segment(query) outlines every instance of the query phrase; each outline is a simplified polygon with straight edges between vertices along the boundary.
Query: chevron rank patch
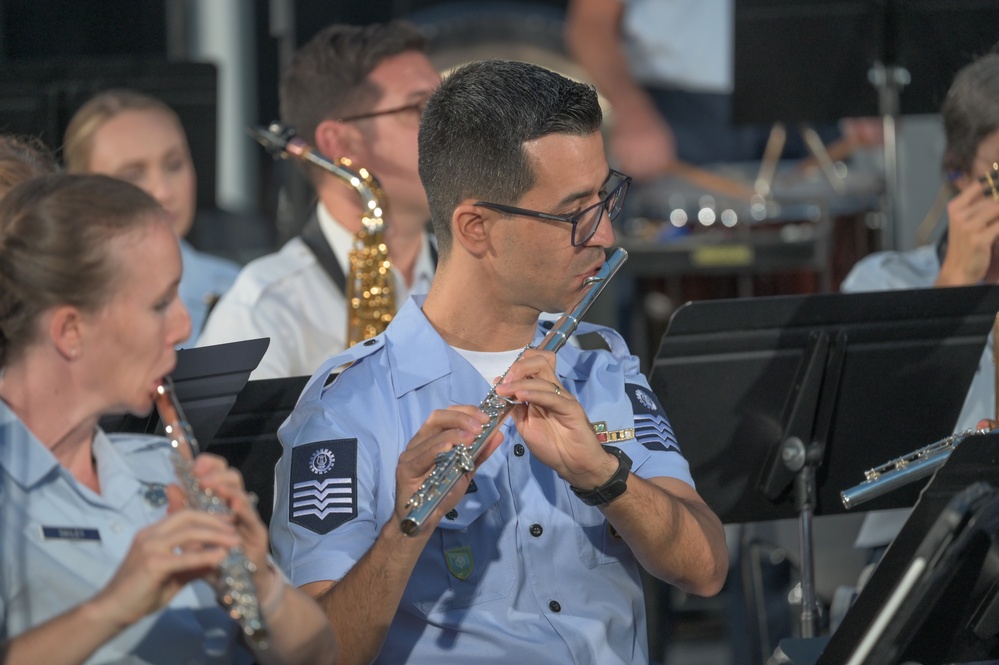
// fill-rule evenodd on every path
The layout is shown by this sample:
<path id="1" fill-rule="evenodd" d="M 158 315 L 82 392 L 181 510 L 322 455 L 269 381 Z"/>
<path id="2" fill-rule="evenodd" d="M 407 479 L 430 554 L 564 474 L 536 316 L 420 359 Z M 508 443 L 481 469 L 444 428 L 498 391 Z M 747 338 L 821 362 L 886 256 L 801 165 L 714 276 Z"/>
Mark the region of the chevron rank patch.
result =
<path id="1" fill-rule="evenodd" d="M 289 521 L 319 534 L 326 534 L 357 516 L 357 439 L 340 439 L 312 443 L 294 447 L 292 454 L 289 512 Z"/>
<path id="2" fill-rule="evenodd" d="M 634 384 L 625 384 L 626 391 L 632 403 L 633 408 L 635 429 L 634 434 L 637 441 L 650 450 L 672 450 L 680 452 L 677 441 L 663 409 L 655 395 L 646 387 Z"/>

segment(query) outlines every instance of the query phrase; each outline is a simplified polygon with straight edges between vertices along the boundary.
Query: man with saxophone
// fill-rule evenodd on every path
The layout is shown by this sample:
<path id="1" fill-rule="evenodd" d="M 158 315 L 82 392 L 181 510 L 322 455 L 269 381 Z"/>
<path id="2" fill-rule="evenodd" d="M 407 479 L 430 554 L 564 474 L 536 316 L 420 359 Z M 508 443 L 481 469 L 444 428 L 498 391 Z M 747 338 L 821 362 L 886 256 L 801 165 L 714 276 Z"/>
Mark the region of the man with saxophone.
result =
<path id="1" fill-rule="evenodd" d="M 310 147 L 330 159 L 346 159 L 357 168 L 365 168 L 377 178 L 385 195 L 385 242 L 392 265 L 395 301 L 401 304 L 409 293 L 426 293 L 433 276 L 437 253 L 426 227 L 430 212 L 417 174 L 417 133 L 424 103 L 439 83 L 439 76 L 425 54 L 425 38 L 410 24 L 395 22 L 364 27 L 337 25 L 326 27 L 296 53 L 280 84 L 281 117 Z M 231 290 L 216 306 L 197 344 L 204 345 L 269 336 L 270 346 L 251 379 L 310 375 L 330 356 L 348 347 L 347 330 L 347 276 L 351 274 L 349 254 L 366 212 L 357 191 L 337 175 L 308 163 L 305 169 L 319 200 L 301 235 L 289 241 L 281 250 L 247 264 Z"/>
<path id="2" fill-rule="evenodd" d="M 449 76 L 427 104 L 420 131 L 420 175 L 428 195 L 442 258 L 428 296 L 411 298 L 383 334 L 331 359 L 316 373 L 279 435 L 285 452 L 276 469 L 276 508 L 271 525 L 274 554 L 293 582 L 315 597 L 333 624 L 347 663 L 649 663 L 640 567 L 690 593 L 710 596 L 720 591 L 727 569 L 727 551 L 720 521 L 698 495 L 666 416 L 621 337 L 610 328 L 580 324 L 579 332 L 598 332 L 609 350 L 549 347 L 544 311 L 576 312 L 606 272 L 605 259 L 630 178 L 608 168 L 600 132 L 601 112 L 593 88 L 536 66 L 517 62 L 488 61 L 468 64 Z M 467 448 L 484 432 L 488 435 L 470 473 L 462 475 L 418 529 L 408 528 L 416 492 L 442 461 Z M 489 408 L 471 406 L 487 394 L 510 407 L 510 420 L 495 426 Z"/>

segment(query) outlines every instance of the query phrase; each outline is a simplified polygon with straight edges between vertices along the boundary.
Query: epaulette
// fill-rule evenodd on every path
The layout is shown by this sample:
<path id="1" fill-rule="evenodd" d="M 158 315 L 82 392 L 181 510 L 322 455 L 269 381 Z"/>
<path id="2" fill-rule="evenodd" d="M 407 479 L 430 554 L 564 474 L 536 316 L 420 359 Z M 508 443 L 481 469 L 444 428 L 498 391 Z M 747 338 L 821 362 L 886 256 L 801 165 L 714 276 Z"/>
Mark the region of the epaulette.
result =
<path id="1" fill-rule="evenodd" d="M 324 393 L 335 384 L 337 380 L 346 370 L 377 351 L 384 346 L 384 335 L 379 335 L 375 337 L 356 344 L 334 358 L 330 361 L 335 363 L 324 376 L 323 383 L 320 393 Z"/>
<path id="2" fill-rule="evenodd" d="M 594 324 L 583 321 L 579 323 L 575 331 L 569 339 L 569 344 L 584 351 L 591 350 L 601 350 L 608 351 L 619 360 L 632 356 L 623 337 L 614 329 L 606 326 Z M 542 331 L 546 333 L 552 328 L 555 322 L 550 320 L 543 320 L 538 323 Z M 599 336 L 600 340 L 587 339 L 593 337 L 593 333 Z"/>

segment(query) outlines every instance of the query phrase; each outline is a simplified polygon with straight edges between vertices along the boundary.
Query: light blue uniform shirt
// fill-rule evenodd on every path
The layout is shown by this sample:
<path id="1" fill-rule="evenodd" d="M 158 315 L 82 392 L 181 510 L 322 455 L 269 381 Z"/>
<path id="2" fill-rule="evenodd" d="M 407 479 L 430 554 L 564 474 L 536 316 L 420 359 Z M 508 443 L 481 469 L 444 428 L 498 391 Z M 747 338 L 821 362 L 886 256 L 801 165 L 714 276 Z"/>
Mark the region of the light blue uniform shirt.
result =
<path id="1" fill-rule="evenodd" d="M 880 252 L 867 256 L 856 264 L 841 284 L 841 291 L 848 292 L 906 289 L 932 288 L 941 269 L 941 264 L 934 244 L 906 252 Z M 991 334 L 985 347 L 954 429 L 957 432 L 975 428 L 979 420 L 993 417 L 995 410 L 995 367 L 993 363 L 993 346 Z"/>
<path id="2" fill-rule="evenodd" d="M 76 481 L 0 400 L 0 620 L 0 639 L 9 639 L 64 612 L 95 596 L 112 578 L 140 529 L 166 517 L 164 485 L 175 481 L 167 443 L 163 438 L 138 435 L 109 437 L 98 430 L 93 447 L 102 492 L 99 496 Z M 240 629 L 217 603 L 212 588 L 198 580 L 184 587 L 166 609 L 143 618 L 100 648 L 86 663 L 211 663 L 252 663 L 249 652 L 239 645 Z"/>
<path id="3" fill-rule="evenodd" d="M 182 277 L 179 287 L 179 296 L 190 314 L 192 331 L 185 346 L 193 346 L 204 326 L 209 313 L 214 304 L 229 290 L 237 278 L 240 268 L 237 263 L 196 250 L 182 238 L 180 243 L 183 267 Z"/>
<path id="4" fill-rule="evenodd" d="M 533 457 L 509 419 L 502 427 L 504 442 L 476 471 L 473 487 L 432 535 L 413 572 L 377 663 L 495 663 L 607 665 L 648 663 L 645 611 L 638 565 L 627 545 L 613 534 L 599 509 L 584 505 L 555 473 Z M 422 296 L 409 299 L 385 333 L 330 360 L 314 375 L 294 411 L 278 432 L 285 452 L 276 468 L 275 509 L 270 528 L 275 557 L 295 585 L 342 578 L 373 544 L 381 528 L 393 515 L 397 459 L 432 410 L 459 404 L 478 404 L 490 389 L 484 378 L 439 336 L 421 312 Z M 633 461 L 633 473 L 646 478 L 670 476 L 694 485 L 665 416 L 621 338 L 610 329 L 600 328 L 612 351 L 585 351 L 568 345 L 558 353 L 557 373 L 564 386 L 585 406 L 589 419 L 628 438 L 616 442 Z M 350 359 L 355 362 L 327 387 L 329 373 Z M 539 326 L 535 344 L 546 330 Z"/>

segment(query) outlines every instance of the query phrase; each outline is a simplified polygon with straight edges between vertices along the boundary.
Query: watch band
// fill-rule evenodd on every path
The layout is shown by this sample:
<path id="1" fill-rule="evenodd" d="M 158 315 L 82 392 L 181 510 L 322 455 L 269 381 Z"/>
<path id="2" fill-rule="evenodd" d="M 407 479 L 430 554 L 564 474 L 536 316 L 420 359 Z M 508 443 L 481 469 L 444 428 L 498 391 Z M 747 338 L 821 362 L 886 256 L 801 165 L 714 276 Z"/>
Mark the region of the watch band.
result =
<path id="1" fill-rule="evenodd" d="M 617 457 L 619 464 L 618 468 L 609 480 L 602 485 L 590 490 L 584 490 L 570 485 L 570 488 L 577 497 L 586 504 L 592 506 L 607 505 L 626 491 L 627 487 L 627 479 L 632 466 L 632 460 L 619 448 L 612 446 L 604 446 L 604 450 Z"/>

